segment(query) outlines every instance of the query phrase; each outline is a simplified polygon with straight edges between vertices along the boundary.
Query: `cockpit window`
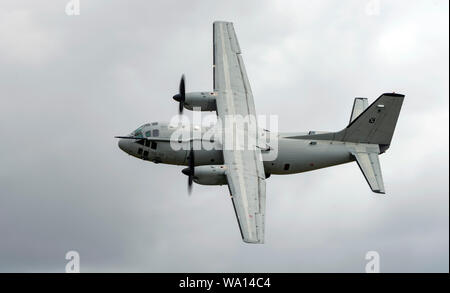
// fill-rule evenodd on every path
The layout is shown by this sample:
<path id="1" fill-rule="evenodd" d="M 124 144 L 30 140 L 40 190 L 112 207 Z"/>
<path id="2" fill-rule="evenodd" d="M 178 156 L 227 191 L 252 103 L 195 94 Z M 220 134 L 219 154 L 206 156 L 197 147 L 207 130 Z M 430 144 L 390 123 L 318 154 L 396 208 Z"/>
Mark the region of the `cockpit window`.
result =
<path id="1" fill-rule="evenodd" d="M 153 132 L 153 137 L 158 137 L 159 135 L 159 129 L 154 129 Z"/>
<path id="2" fill-rule="evenodd" d="M 147 125 L 144 125 L 140 127 L 133 132 L 133 136 L 136 137 L 143 138 L 142 129 Z"/>
<path id="3" fill-rule="evenodd" d="M 151 130 L 147 131 L 145 133 L 146 138 L 147 137 L 151 137 Z"/>

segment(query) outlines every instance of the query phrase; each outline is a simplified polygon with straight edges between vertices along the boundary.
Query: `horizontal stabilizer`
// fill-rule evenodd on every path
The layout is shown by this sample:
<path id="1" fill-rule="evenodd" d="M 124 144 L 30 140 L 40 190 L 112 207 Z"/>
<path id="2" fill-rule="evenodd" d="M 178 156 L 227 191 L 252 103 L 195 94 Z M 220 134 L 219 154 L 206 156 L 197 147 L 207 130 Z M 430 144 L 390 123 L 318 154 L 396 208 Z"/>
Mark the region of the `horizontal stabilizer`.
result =
<path id="1" fill-rule="evenodd" d="M 366 98 L 356 98 L 355 97 L 349 124 L 350 123 L 358 117 L 368 106 L 368 99 Z"/>
<path id="2" fill-rule="evenodd" d="M 365 178 L 373 192 L 378 193 L 384 194 L 385 192 L 383 180 L 381 170 L 378 153 L 372 152 L 354 152 L 353 155 L 354 155 L 359 166 Z"/>

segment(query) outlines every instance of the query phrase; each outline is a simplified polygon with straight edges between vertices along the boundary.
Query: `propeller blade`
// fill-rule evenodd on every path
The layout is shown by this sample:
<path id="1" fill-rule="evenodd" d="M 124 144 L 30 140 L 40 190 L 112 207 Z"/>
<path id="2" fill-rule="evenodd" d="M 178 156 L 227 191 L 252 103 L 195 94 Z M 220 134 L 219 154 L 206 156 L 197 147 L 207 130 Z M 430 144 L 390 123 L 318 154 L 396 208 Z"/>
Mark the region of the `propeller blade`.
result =
<path id="1" fill-rule="evenodd" d="M 189 166 L 188 171 L 189 175 L 188 180 L 188 194 L 191 195 L 192 191 L 193 179 L 195 175 L 195 164 L 194 151 L 191 144 L 191 149 L 189 155 Z"/>
<path id="2" fill-rule="evenodd" d="M 180 95 L 184 98 L 183 99 L 184 101 L 185 93 L 185 78 L 184 74 L 183 74 L 180 81 L 179 90 Z"/>
<path id="3" fill-rule="evenodd" d="M 185 78 L 184 73 L 181 78 L 179 86 L 179 90 L 178 94 L 174 95 L 173 98 L 175 101 L 179 102 L 179 114 L 182 114 L 184 109 L 185 97 Z"/>
<path id="4" fill-rule="evenodd" d="M 184 102 L 180 101 L 179 104 L 179 110 L 178 108 L 179 114 L 182 114 L 184 109 Z"/>
<path id="5" fill-rule="evenodd" d="M 192 190 L 193 180 L 192 176 L 189 176 L 188 179 L 188 195 L 190 196 L 192 194 Z"/>
<path id="6" fill-rule="evenodd" d="M 193 146 L 191 140 L 191 146 L 188 157 L 188 167 L 183 169 L 182 172 L 184 175 L 188 176 L 188 194 L 191 195 L 194 177 L 195 175 L 195 160 Z"/>
<path id="7" fill-rule="evenodd" d="M 191 148 L 189 156 L 190 157 L 189 164 L 189 168 L 191 172 L 192 175 L 194 175 L 195 167 L 194 150 Z"/>

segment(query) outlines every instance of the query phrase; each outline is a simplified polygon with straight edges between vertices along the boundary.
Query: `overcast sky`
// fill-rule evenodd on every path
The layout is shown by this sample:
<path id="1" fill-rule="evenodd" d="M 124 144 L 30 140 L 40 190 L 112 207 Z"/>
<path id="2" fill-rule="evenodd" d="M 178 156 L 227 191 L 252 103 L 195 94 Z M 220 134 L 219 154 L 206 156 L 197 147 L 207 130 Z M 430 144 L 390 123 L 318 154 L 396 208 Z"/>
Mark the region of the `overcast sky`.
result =
<path id="1" fill-rule="evenodd" d="M 207 1 L 81 0 L 80 16 L 66 16 L 64 0 L 1 0 L 0 5 L 0 253 L 0 272 L 64 272 L 66 252 L 74 249 L 81 254 L 81 272 L 364 272 L 366 251 L 379 252 L 382 272 L 449 272 L 449 266 L 449 30 L 449 5 L 447 0 L 387 1 L 383 0 L 309 1 Z M 113 135 L 125 135 L 145 122 L 170 120 L 178 109 L 171 97 L 177 90 L 180 74 L 186 73 L 188 91 L 210 90 L 212 86 L 212 24 L 214 20 L 234 21 L 259 114 L 280 115 L 280 131 L 340 130 L 348 123 L 354 96 L 368 97 L 370 102 L 385 92 L 398 92 L 406 95 L 391 147 L 381 158 L 387 195 L 373 194 L 355 163 L 289 176 L 273 176 L 267 180 L 266 245 L 249 245 L 242 242 L 227 188 L 195 185 L 193 195 L 187 196 L 187 177 L 181 174 L 181 167 L 150 163 L 130 157 L 119 149 Z"/>

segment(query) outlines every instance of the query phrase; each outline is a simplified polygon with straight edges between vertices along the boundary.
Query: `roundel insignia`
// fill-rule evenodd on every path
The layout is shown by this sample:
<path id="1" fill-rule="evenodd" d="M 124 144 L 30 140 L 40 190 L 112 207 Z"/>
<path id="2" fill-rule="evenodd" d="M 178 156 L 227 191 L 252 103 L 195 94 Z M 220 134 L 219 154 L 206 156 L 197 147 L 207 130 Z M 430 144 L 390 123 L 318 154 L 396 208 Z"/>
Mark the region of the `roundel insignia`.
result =
<path id="1" fill-rule="evenodd" d="M 376 119 L 376 118 L 373 117 L 369 119 L 369 123 L 374 123 Z"/>

